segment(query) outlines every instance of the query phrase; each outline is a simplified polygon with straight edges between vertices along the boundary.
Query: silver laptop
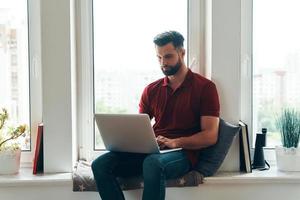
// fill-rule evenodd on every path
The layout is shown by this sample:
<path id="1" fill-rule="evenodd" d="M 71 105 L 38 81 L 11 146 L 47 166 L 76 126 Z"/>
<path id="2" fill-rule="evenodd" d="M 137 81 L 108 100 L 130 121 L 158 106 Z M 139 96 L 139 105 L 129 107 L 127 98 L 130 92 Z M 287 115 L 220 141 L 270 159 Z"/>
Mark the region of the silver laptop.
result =
<path id="1" fill-rule="evenodd" d="M 160 150 L 158 145 L 156 141 L 155 135 L 151 124 L 149 116 L 146 114 L 95 114 L 95 118 L 98 128 L 103 140 L 105 146 L 107 150 L 112 151 L 122 152 L 143 153 L 164 153 L 172 151 L 180 150 L 181 148 L 172 149 Z"/>

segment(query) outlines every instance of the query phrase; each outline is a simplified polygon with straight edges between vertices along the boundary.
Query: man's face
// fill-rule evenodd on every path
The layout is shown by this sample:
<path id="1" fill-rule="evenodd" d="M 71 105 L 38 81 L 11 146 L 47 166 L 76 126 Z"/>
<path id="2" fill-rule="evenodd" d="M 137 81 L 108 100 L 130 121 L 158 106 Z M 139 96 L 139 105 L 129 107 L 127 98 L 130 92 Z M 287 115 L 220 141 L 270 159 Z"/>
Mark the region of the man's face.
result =
<path id="1" fill-rule="evenodd" d="M 176 49 L 171 42 L 161 47 L 157 46 L 156 47 L 156 51 L 157 55 L 160 65 L 162 72 L 167 76 L 171 76 L 176 74 L 181 67 L 183 63 L 184 51 L 183 49 L 176 50 Z"/>

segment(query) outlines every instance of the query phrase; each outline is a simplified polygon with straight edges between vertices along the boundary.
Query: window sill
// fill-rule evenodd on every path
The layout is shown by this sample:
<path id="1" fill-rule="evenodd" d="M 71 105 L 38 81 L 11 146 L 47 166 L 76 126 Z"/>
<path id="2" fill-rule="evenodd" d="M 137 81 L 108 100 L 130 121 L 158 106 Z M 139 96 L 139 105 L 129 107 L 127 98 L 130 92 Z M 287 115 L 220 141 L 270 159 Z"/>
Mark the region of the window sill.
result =
<path id="1" fill-rule="evenodd" d="M 5 187 L 24 186 L 51 185 L 55 184 L 56 185 L 72 185 L 72 173 L 61 173 L 47 174 L 43 174 L 33 175 L 32 172 L 32 168 L 21 168 L 19 173 L 15 175 L 0 175 L 0 187 Z"/>
<path id="2" fill-rule="evenodd" d="M 277 170 L 277 166 L 270 166 L 272 167 L 268 170 L 261 171 L 257 170 L 253 170 L 252 173 L 232 172 L 218 172 L 218 173 L 211 177 L 206 177 L 204 180 L 204 184 L 231 184 L 229 183 L 236 184 L 249 184 L 253 183 L 274 184 L 278 183 L 285 184 L 300 183 L 300 172 L 284 172 Z"/>
<path id="3" fill-rule="evenodd" d="M 282 184 L 291 184 L 295 183 L 300 184 L 300 172 L 282 172 L 277 170 L 276 166 L 271 166 L 271 170 L 259 171 L 254 169 L 252 173 L 230 172 L 219 172 L 215 175 L 211 177 L 206 177 L 204 180 L 204 184 L 250 184 L 254 183 L 271 184 L 281 183 Z M 0 187 L 28 186 L 36 186 L 59 185 L 72 185 L 72 173 L 64 173 L 44 174 L 32 175 L 32 168 L 21 168 L 19 174 L 13 175 L 0 175 Z M 201 184 L 198 186 L 201 187 Z"/>

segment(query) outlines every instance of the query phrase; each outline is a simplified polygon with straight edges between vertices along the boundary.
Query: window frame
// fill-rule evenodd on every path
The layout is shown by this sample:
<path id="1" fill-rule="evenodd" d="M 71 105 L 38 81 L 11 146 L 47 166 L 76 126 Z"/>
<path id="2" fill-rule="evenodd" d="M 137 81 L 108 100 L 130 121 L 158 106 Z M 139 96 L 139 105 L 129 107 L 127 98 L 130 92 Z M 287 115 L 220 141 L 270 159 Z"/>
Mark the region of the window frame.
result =
<path id="1" fill-rule="evenodd" d="M 38 124 L 42 122 L 42 104 L 41 71 L 41 44 L 40 40 L 41 36 L 40 21 L 40 0 L 27 0 L 27 10 L 28 32 L 28 49 L 29 83 L 29 103 L 30 139 L 31 141 L 30 146 L 30 150 L 22 151 L 21 156 L 21 167 L 32 167 L 32 161 L 34 153 L 37 128 Z"/>
<path id="2" fill-rule="evenodd" d="M 82 1 L 78 0 L 76 2 L 76 18 L 77 22 L 76 31 L 76 40 L 78 41 L 77 48 L 78 57 L 77 58 L 77 78 L 78 82 L 77 89 L 77 110 L 78 124 L 77 130 L 79 159 L 91 160 L 95 158 L 106 151 L 95 151 L 93 143 L 94 141 L 94 108 L 93 76 L 93 34 L 92 30 L 93 26 L 92 6 L 93 0 Z M 205 75 L 209 75 L 204 67 L 205 63 L 205 31 L 205 0 L 188 0 L 188 37 L 187 42 L 189 49 L 188 48 L 187 64 L 194 71 Z M 195 34 L 200 33 L 202 34 Z"/>
<path id="3" fill-rule="evenodd" d="M 251 151 L 251 155 L 254 155 L 255 145 L 253 141 L 255 133 L 253 129 L 253 0 L 245 0 L 241 2 L 241 56 L 240 81 L 241 85 L 240 89 L 241 115 L 241 120 L 245 121 L 248 126 L 250 145 Z M 264 150 L 265 155 L 265 159 L 272 165 L 276 165 L 275 148 L 273 147 L 265 147 Z"/>
<path id="4" fill-rule="evenodd" d="M 40 0 L 26 0 L 27 20 L 28 36 L 27 40 L 28 44 L 28 50 L 27 54 L 28 58 L 28 63 L 29 71 L 28 69 L 29 82 L 27 83 L 29 86 L 29 116 L 30 138 L 30 150 L 23 150 L 21 153 L 21 167 L 32 167 L 32 161 L 34 153 L 36 136 L 37 130 L 37 126 L 42 120 L 42 109 L 41 70 L 41 59 L 40 26 Z"/>

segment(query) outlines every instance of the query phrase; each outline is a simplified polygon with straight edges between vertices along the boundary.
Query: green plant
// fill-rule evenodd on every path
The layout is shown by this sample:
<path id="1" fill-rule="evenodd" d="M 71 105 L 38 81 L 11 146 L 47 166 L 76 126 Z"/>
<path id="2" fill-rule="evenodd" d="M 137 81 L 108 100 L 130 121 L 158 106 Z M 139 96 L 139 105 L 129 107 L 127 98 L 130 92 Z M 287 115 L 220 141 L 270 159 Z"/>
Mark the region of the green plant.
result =
<path id="1" fill-rule="evenodd" d="M 22 135 L 25 135 L 26 129 L 27 131 L 27 126 L 25 125 L 20 125 L 16 127 L 6 127 L 6 121 L 7 121 L 9 117 L 8 113 L 6 109 L 2 108 L 2 110 L 0 113 L 0 151 L 7 150 L 15 150 L 20 149 L 20 147 L 16 140 L 16 139 Z"/>
<path id="2" fill-rule="evenodd" d="M 297 148 L 298 146 L 300 134 L 300 113 L 296 109 L 290 108 L 284 108 L 276 121 L 277 128 L 278 128 L 281 134 L 281 139 L 283 147 L 287 147 L 288 148 L 293 147 Z"/>

